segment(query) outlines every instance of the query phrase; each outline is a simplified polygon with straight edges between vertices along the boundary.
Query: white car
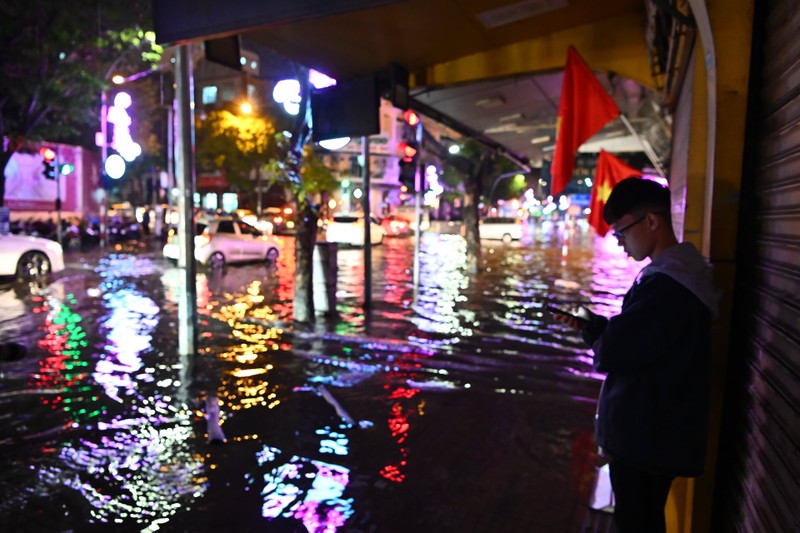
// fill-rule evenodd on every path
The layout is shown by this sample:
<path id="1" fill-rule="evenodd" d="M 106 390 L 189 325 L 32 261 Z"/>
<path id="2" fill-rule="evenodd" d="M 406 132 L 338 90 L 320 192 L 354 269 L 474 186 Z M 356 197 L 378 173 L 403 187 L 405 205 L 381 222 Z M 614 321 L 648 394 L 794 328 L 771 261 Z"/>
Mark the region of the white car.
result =
<path id="1" fill-rule="evenodd" d="M 30 281 L 45 276 L 49 273 L 61 272 L 65 267 L 62 246 L 57 242 L 43 238 L 30 236 L 7 234 L 9 235 L 0 235 L 0 275 L 9 276 L 15 276 L 22 281 Z"/>
<path id="2" fill-rule="evenodd" d="M 217 218 L 198 220 L 195 239 L 195 259 L 202 264 L 218 269 L 228 263 L 232 263 L 256 261 L 276 261 L 281 252 L 280 245 L 275 237 L 265 234 L 246 222 L 230 217 L 221 217 Z M 171 229 L 167 244 L 163 247 L 163 255 L 168 258 L 177 261 L 179 256 L 179 242 L 176 234 Z"/>
<path id="3" fill-rule="evenodd" d="M 338 215 L 328 222 L 325 234 L 327 242 L 335 242 L 341 244 L 355 246 L 363 246 L 364 242 L 364 219 L 363 215 Z M 370 241 L 372 245 L 382 243 L 385 235 L 385 231 L 377 220 L 371 216 L 370 219 Z"/>
<path id="4" fill-rule="evenodd" d="M 522 225 L 519 219 L 511 217 L 490 217 L 479 221 L 479 234 L 481 239 L 492 240 L 501 240 L 505 243 L 509 243 L 513 240 L 520 240 L 522 237 Z"/>

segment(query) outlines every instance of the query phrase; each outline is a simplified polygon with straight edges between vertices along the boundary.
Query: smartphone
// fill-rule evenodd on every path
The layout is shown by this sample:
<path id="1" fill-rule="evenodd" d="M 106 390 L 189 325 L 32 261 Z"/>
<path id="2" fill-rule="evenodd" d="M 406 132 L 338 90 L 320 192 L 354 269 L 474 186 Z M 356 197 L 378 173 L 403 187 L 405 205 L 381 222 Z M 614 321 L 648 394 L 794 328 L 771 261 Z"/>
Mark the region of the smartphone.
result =
<path id="1" fill-rule="evenodd" d="M 555 306 L 549 303 L 546 307 L 548 311 L 552 314 L 556 314 L 561 315 L 572 317 L 582 324 L 588 324 L 589 320 L 585 316 L 581 316 L 575 313 L 580 313 L 580 309 L 574 312 L 565 310 Z"/>

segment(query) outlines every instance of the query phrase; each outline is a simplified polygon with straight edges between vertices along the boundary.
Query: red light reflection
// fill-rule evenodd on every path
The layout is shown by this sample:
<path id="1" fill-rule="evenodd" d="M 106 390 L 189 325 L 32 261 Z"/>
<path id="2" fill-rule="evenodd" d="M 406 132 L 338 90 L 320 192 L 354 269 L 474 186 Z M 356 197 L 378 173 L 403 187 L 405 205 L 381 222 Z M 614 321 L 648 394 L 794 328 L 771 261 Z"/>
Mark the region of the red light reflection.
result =
<path id="1" fill-rule="evenodd" d="M 392 437 L 401 446 L 406 440 L 411 429 L 410 416 L 415 413 L 422 414 L 421 404 L 412 408 L 404 406 L 402 400 L 411 400 L 419 393 L 420 389 L 409 387 L 399 386 L 390 391 L 388 398 L 395 401 L 391 406 L 387 425 Z M 380 470 L 380 475 L 391 482 L 401 483 L 406 479 L 403 471 L 407 465 L 407 449 L 402 445 L 399 449 L 399 456 L 396 461 L 387 465 Z M 385 389 L 390 389 L 391 385 L 386 385 Z M 396 377 L 397 373 L 392 373 Z"/>

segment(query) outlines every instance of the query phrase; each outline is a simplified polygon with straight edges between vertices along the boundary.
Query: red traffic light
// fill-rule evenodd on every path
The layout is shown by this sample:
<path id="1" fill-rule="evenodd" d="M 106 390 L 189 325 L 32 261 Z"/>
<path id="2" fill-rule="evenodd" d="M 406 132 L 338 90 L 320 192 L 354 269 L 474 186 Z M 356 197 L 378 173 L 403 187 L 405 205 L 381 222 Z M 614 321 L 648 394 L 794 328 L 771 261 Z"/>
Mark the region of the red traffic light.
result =
<path id="1" fill-rule="evenodd" d="M 48 147 L 41 147 L 40 150 L 40 155 L 44 158 L 45 162 L 51 162 L 55 160 L 56 154 L 54 150 Z"/>
<path id="2" fill-rule="evenodd" d="M 401 157 L 404 161 L 411 162 L 416 155 L 418 151 L 416 147 L 404 142 L 402 142 L 398 145 L 400 152 Z"/>
<path id="3" fill-rule="evenodd" d="M 411 110 L 406 110 L 403 114 L 403 120 L 408 124 L 412 126 L 416 126 L 420 123 L 420 119 L 419 115 L 415 112 Z"/>

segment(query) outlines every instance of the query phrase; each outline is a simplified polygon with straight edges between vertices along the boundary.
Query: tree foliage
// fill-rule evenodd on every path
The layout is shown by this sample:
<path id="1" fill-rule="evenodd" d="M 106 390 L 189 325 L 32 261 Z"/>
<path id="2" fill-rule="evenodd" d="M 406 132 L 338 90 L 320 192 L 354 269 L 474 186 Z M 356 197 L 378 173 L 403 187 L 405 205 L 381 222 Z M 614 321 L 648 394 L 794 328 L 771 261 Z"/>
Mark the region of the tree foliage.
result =
<path id="1" fill-rule="evenodd" d="M 339 183 L 331 170 L 326 167 L 311 145 L 307 144 L 302 149 L 303 156 L 300 165 L 300 179 L 292 179 L 289 173 L 289 167 L 291 138 L 280 132 L 275 134 L 277 154 L 262 167 L 263 174 L 267 177 L 269 185 L 277 184 L 289 190 L 290 194 L 298 203 L 298 209 L 309 198 L 319 195 L 325 196 L 339 189 Z"/>
<path id="2" fill-rule="evenodd" d="M 103 88 L 108 86 L 108 75 L 112 68 L 136 67 L 140 70 L 160 58 L 161 49 L 153 44 L 145 30 L 151 26 L 149 0 L 132 0 L 113 4 L 99 0 L 11 0 L 0 3 L 0 137 L 8 140 L 0 157 L 0 167 L 4 168 L 13 153 L 24 148 L 28 140 L 47 140 L 85 144 L 90 132 L 98 128 L 100 95 Z M 5 177 L 0 175 L 0 202 L 4 196 Z"/>
<path id="3" fill-rule="evenodd" d="M 246 190 L 251 187 L 250 172 L 276 156 L 275 151 L 270 149 L 276 144 L 274 139 L 275 128 L 271 120 L 263 116 L 249 115 L 238 115 L 226 110 L 211 111 L 204 120 L 198 122 L 197 131 L 197 155 L 199 169 L 224 169 L 229 183 Z"/>
<path id="4" fill-rule="evenodd" d="M 310 145 L 306 145 L 304 149 L 304 155 L 301 168 L 302 182 L 302 194 L 311 195 L 332 193 L 340 187 L 339 182 L 328 167 L 326 167 Z"/>
<path id="5" fill-rule="evenodd" d="M 451 188 L 463 188 L 463 195 L 462 214 L 467 244 L 467 259 L 468 271 L 472 273 L 477 272 L 479 268 L 481 254 L 479 230 L 479 200 L 484 193 L 492 190 L 495 180 L 504 173 L 507 173 L 516 168 L 516 164 L 494 152 L 476 141 L 467 141 L 461 147 L 459 154 L 445 156 L 445 165 L 441 179 L 442 182 Z"/>

